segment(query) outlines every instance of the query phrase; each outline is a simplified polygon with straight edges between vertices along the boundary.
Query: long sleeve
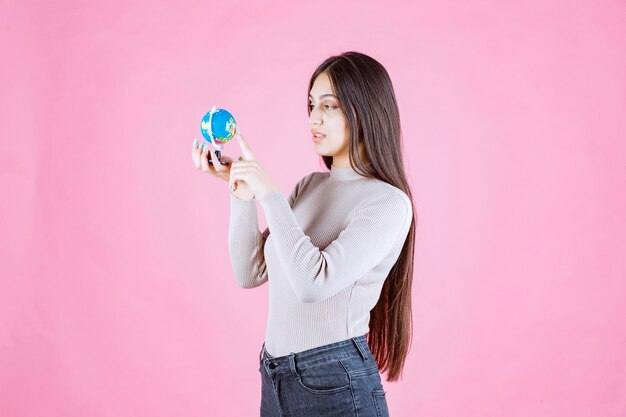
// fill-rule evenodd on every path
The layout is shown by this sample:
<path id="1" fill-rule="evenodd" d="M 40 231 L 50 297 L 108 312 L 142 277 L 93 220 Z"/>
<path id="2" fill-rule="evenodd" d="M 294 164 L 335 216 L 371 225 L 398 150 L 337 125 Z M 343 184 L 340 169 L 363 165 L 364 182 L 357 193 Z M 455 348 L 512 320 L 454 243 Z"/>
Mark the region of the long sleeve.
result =
<path id="1" fill-rule="evenodd" d="M 281 265 L 296 295 L 301 302 L 310 303 L 320 302 L 343 290 L 377 266 L 391 251 L 401 238 L 403 243 L 407 235 L 412 219 L 413 212 L 410 200 L 404 193 L 394 190 L 370 198 L 356 209 L 346 228 L 340 232 L 337 238 L 322 250 L 311 243 L 310 237 L 306 235 L 298 224 L 288 201 L 280 192 L 269 193 L 258 201 L 264 209 L 265 215 Z"/>
<path id="2" fill-rule="evenodd" d="M 267 271 L 264 255 L 264 245 L 270 230 L 267 226 L 262 233 L 259 229 L 255 199 L 249 200 L 239 199 L 230 192 L 230 214 L 228 240 L 229 255 L 235 279 L 239 286 L 243 288 L 254 288 L 260 286 L 268 280 Z M 305 176 L 295 186 L 286 202 L 291 209 L 294 203 L 301 185 L 309 176 Z"/>

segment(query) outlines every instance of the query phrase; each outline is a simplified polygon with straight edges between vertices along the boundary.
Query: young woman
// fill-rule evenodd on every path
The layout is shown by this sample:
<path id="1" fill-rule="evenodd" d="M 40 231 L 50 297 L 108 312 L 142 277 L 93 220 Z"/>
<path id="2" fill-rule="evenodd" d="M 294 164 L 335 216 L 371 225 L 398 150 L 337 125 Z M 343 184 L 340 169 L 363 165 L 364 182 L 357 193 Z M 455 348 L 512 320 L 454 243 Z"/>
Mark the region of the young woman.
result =
<path id="1" fill-rule="evenodd" d="M 255 157 L 240 131 L 236 134 L 244 156 L 236 161 L 224 156 L 229 165 L 211 164 L 217 160 L 212 149 L 198 147 L 196 140 L 192 153 L 196 167 L 231 183 L 229 248 L 235 279 L 242 288 L 254 288 L 269 282 L 269 308 L 265 339 L 260 351 L 259 368 L 262 378 L 261 416 L 389 416 L 380 373 L 387 372 L 387 381 L 397 381 L 401 375 L 411 341 L 411 289 L 413 269 L 415 225 L 412 198 L 403 168 L 399 114 L 391 81 L 385 68 L 373 58 L 357 52 L 348 52 L 326 59 L 312 74 L 308 88 L 308 110 L 314 148 L 330 172 L 312 172 L 301 179 L 286 199 Z M 263 232 L 259 231 L 255 201 L 262 206 L 268 226 Z"/>

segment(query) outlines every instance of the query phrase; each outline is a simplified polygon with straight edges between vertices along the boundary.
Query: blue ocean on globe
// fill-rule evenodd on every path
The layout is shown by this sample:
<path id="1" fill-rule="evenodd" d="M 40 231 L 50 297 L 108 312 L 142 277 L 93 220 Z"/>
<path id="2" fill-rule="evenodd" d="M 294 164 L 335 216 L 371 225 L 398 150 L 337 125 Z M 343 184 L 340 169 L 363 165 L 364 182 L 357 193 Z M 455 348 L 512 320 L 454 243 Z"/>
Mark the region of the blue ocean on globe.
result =
<path id="1" fill-rule="evenodd" d="M 231 113 L 223 109 L 218 109 L 214 107 L 203 116 L 201 123 L 201 133 L 206 140 L 215 145 L 221 145 L 232 139 L 236 130 L 236 123 L 234 118 Z"/>

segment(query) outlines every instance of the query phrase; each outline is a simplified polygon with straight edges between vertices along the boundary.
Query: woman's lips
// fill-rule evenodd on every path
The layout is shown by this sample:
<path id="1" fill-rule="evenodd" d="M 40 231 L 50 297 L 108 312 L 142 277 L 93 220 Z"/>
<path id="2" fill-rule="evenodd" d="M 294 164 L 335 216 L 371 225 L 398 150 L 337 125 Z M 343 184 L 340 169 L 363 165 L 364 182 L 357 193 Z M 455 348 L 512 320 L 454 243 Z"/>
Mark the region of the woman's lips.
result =
<path id="1" fill-rule="evenodd" d="M 312 139 L 315 143 L 319 143 L 324 139 L 326 135 L 322 135 L 318 137 L 319 136 L 314 135 L 313 134 Z"/>

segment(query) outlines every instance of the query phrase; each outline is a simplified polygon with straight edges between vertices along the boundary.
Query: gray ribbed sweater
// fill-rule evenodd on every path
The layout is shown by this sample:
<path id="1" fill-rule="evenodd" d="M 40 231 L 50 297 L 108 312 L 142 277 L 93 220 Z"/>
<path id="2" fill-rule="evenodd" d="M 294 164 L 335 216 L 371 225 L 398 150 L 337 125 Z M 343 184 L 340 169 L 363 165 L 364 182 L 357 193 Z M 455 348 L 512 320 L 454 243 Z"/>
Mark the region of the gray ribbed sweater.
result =
<path id="1" fill-rule="evenodd" d="M 397 260 L 408 233 L 413 214 L 410 200 L 403 191 L 385 182 L 363 177 L 351 168 L 331 166 L 330 172 L 314 172 L 303 177 L 296 185 L 287 199 L 281 192 L 270 192 L 259 200 L 242 200 L 231 194 L 228 244 L 234 275 L 237 282 L 242 288 L 253 288 L 269 282 L 268 320 L 265 335 L 265 347 L 272 356 L 281 356 L 336 342 L 367 333 L 370 313 L 377 301 L 385 278 Z M 255 201 L 261 204 L 268 227 L 262 233 L 259 229 Z"/>

